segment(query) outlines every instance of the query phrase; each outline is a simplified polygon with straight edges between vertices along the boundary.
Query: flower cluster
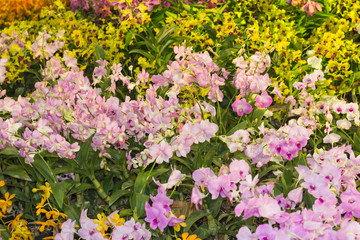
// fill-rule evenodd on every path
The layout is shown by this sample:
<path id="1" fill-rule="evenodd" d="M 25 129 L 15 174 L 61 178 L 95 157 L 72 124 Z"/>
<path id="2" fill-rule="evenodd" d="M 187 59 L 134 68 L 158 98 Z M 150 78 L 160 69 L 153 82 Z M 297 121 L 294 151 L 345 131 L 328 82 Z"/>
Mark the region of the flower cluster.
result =
<path id="1" fill-rule="evenodd" d="M 41 12 L 39 21 L 17 21 L 3 28 L 0 40 L 0 172 L 0 227 L 3 238 L 16 239 L 42 238 L 59 240 L 90 239 L 165 239 L 189 240 L 220 238 L 289 240 L 294 239 L 355 239 L 360 233 L 359 185 L 360 163 L 360 122 L 358 78 L 359 74 L 359 3 L 351 0 L 321 2 L 288 0 L 289 4 L 272 1 L 232 0 L 172 1 L 71 0 L 71 9 L 58 0 Z M 298 12 L 293 6 L 303 7 Z"/>
<path id="2" fill-rule="evenodd" d="M 217 73 L 220 69 L 213 61 L 208 52 L 202 53 L 192 53 L 192 48 L 185 48 L 185 46 L 174 47 L 175 58 L 178 61 L 170 62 L 166 71 L 161 75 L 152 76 L 152 80 L 155 84 L 155 86 L 166 86 L 170 83 L 174 85 L 173 88 L 179 89 L 179 91 L 186 90 L 195 94 L 199 89 L 195 86 L 199 86 L 202 92 L 205 92 L 208 97 L 212 102 L 221 101 L 223 100 L 223 94 L 219 87 L 225 85 L 225 80 L 229 73 L 223 71 L 221 75 L 225 78 L 220 77 Z M 196 97 L 196 95 L 192 97 Z"/>
<path id="3" fill-rule="evenodd" d="M 52 206 L 49 202 L 50 195 L 54 193 L 53 192 L 48 182 L 46 182 L 45 185 L 41 185 L 39 188 L 35 188 L 31 191 L 35 193 L 41 191 L 43 192 L 41 200 L 37 205 L 36 208 L 37 208 L 36 215 L 38 215 L 45 214 L 46 218 L 46 221 L 36 221 L 33 223 L 40 225 L 41 225 L 39 229 L 40 232 L 44 232 L 46 228 L 51 227 L 56 230 L 59 224 L 58 222 L 60 217 L 64 219 L 67 218 L 67 215 L 61 212 L 57 209 Z"/>
<path id="4" fill-rule="evenodd" d="M 75 233 L 84 239 L 95 240 L 95 239 L 102 240 L 108 239 L 117 240 L 132 240 L 130 239 L 139 240 L 148 240 L 151 238 L 151 234 L 144 226 L 137 222 L 133 218 L 130 220 L 125 222 L 125 219 L 119 217 L 118 211 L 114 212 L 108 216 L 101 214 L 98 215 L 98 219 L 92 219 L 88 218 L 87 214 L 87 210 L 82 210 L 80 218 L 80 229 L 76 230 L 76 222 L 69 219 L 61 225 L 61 232 L 55 235 L 55 240 L 73 240 Z M 112 229 L 111 234 L 105 233 L 110 230 L 108 229 Z"/>
<path id="5" fill-rule="evenodd" d="M 7 63 L 8 59 L 5 57 L 6 58 L 2 58 L 0 61 L 0 75 L 1 73 L 0 79 L 0 83 L 3 83 L 6 77 L 6 67 L 5 67 Z"/>
<path id="6" fill-rule="evenodd" d="M 7 0 L 1 0 L 0 3 L 1 7 L 0 20 L 0 25 L 10 25 L 13 21 L 26 19 L 37 20 L 41 10 L 45 7 L 54 7 L 54 1 L 46 0 L 15 0 L 11 1 Z M 62 1 L 65 2 L 67 1 Z"/>
<path id="7" fill-rule="evenodd" d="M 30 54 L 25 51 L 25 46 L 26 32 L 19 34 L 13 31 L 3 31 L 1 35 L 0 41 L 1 53 L 1 73 L 0 84 L 8 83 L 15 80 L 21 80 L 20 74 L 28 69 L 28 64 L 30 61 Z"/>
<path id="8" fill-rule="evenodd" d="M 56 40 L 54 42 L 49 44 L 48 41 L 51 37 L 46 31 L 42 32 L 39 33 L 36 39 L 32 44 L 31 46 L 31 50 L 34 54 L 34 58 L 43 58 L 48 59 L 52 57 L 55 53 L 56 52 L 63 47 L 65 43 L 58 40 L 59 39 L 63 38 L 64 33 L 65 31 L 64 30 L 60 30 L 56 36 Z"/>
<path id="9" fill-rule="evenodd" d="M 171 211 L 170 205 L 173 205 L 173 200 L 169 199 L 166 195 L 166 190 L 162 187 L 158 187 L 158 193 L 155 197 L 150 195 L 152 202 L 152 207 L 147 201 L 145 204 L 146 217 L 145 220 L 146 222 L 150 223 L 150 228 L 154 229 L 159 228 L 160 231 L 164 231 L 165 227 L 170 226 L 174 227 L 179 223 L 183 222 L 184 219 L 176 217 Z"/>
<path id="10" fill-rule="evenodd" d="M 27 226 L 27 221 L 23 219 L 19 219 L 22 217 L 22 214 L 18 214 L 13 220 L 9 222 L 8 227 L 11 234 L 11 237 L 15 239 L 18 238 L 29 240 L 33 239 L 29 230 Z M 0 199 L 0 220 L 3 222 L 6 215 L 3 215 L 11 212 L 13 203 L 12 199 L 14 199 L 15 195 L 16 194 L 10 194 L 10 193 L 6 191 L 4 195 L 4 199 Z M 0 188 L 3 188 L 5 185 L 5 181 L 1 180 L 0 183 Z M 1 231 L 0 233 L 0 238 L 1 236 Z"/>
<path id="11" fill-rule="evenodd" d="M 356 222 L 350 221 L 351 216 L 358 217 L 357 212 L 356 203 L 358 196 L 358 191 L 354 189 L 354 181 L 359 169 L 352 164 L 357 165 L 358 159 L 354 155 L 350 146 L 343 146 L 334 148 L 329 151 L 321 151 L 314 153 L 313 157 L 307 159 L 310 167 L 299 165 L 296 169 L 299 175 L 299 181 L 302 180 L 301 186 L 289 192 L 287 198 L 282 197 L 282 194 L 276 197 L 276 199 L 259 197 L 255 200 L 244 200 L 235 209 L 235 214 L 240 215 L 244 210 L 244 217 L 255 216 L 265 217 L 271 219 L 279 224 L 279 228 L 267 224 L 263 224 L 258 226 L 255 233 L 252 234 L 247 227 L 242 227 L 237 234 L 238 239 L 250 239 L 253 237 L 261 238 L 266 237 L 272 239 L 282 236 L 295 236 L 304 239 L 308 239 L 312 238 L 321 239 L 341 238 L 345 234 L 348 236 L 356 235 L 360 229 L 360 225 Z M 312 208 L 290 213 L 284 212 L 280 209 L 294 209 L 297 204 L 301 203 L 304 193 L 304 189 L 315 198 Z M 338 231 L 333 230 L 334 226 L 338 227 Z M 249 212 L 249 208 L 254 210 Z"/>
<path id="12" fill-rule="evenodd" d="M 315 14 L 317 10 L 320 11 L 322 11 L 322 9 L 321 5 L 317 2 L 316 2 L 309 0 L 306 1 L 302 0 L 287 0 L 287 3 L 291 3 L 292 6 L 302 6 L 301 9 L 302 11 L 307 12 L 307 16 L 311 16 Z"/>
<path id="13" fill-rule="evenodd" d="M 213 199 L 217 199 L 219 195 L 224 198 L 228 198 L 232 201 L 237 198 L 237 191 L 236 184 L 245 180 L 246 179 L 251 180 L 250 168 L 246 161 L 242 160 L 233 159 L 233 160 L 229 167 L 224 170 L 219 176 L 216 176 L 212 170 L 208 168 L 202 168 L 195 171 L 192 175 L 195 182 L 195 186 L 192 191 L 191 200 L 196 206 L 198 209 L 198 204 L 202 204 L 202 199 L 206 196 L 200 192 L 199 187 L 207 187 L 207 188 Z"/>
<path id="14" fill-rule="evenodd" d="M 127 17 L 127 15 L 123 13 L 128 13 L 128 10 L 135 11 L 136 14 L 140 13 L 137 8 L 141 3 L 147 11 L 152 11 L 153 7 L 160 4 L 159 0 L 144 1 L 134 0 L 128 2 L 124 0 L 102 0 L 98 1 L 84 0 L 70 0 L 72 11 L 77 11 L 75 10 L 80 9 L 83 11 L 89 11 L 92 7 L 96 14 L 104 18 L 109 15 L 113 15 L 112 6 L 116 11 L 117 9 L 120 16 Z"/>

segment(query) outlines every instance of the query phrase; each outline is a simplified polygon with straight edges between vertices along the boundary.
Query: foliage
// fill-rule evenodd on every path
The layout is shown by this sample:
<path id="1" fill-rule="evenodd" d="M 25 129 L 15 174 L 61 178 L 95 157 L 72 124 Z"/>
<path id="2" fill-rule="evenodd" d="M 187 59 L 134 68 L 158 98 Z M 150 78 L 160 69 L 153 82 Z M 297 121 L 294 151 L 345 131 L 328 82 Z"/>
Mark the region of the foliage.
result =
<path id="1" fill-rule="evenodd" d="M 58 0 L 43 8 L 38 17 L 18 11 L 16 20 L 2 28 L 0 70 L 0 197 L 0 231 L 2 239 L 183 239 L 352 239 L 360 233 L 359 184 L 357 177 L 360 172 L 359 58 L 360 30 L 359 5 L 358 1 L 251 1 L 107 1 L 71 0 L 68 5 Z M 23 16 L 29 15 L 36 17 L 26 20 Z M 2 16 L 3 23 L 10 20 Z"/>

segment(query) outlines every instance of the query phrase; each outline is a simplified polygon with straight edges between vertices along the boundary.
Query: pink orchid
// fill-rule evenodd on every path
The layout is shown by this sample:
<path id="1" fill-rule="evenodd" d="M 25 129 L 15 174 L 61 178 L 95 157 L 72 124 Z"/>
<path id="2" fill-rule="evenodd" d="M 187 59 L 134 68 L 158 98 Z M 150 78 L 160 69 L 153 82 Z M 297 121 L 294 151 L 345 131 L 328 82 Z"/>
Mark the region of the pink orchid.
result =
<path id="1" fill-rule="evenodd" d="M 309 0 L 308 1 L 301 9 L 302 11 L 306 11 L 307 12 L 307 16 L 311 16 L 315 14 L 316 12 L 316 8 L 318 11 L 322 11 L 322 8 L 320 4 L 316 2 Z"/>
<path id="2" fill-rule="evenodd" d="M 201 120 L 200 123 L 194 124 L 192 127 L 192 133 L 195 139 L 195 143 L 199 142 L 202 143 L 206 141 L 210 142 L 210 140 L 215 134 L 218 130 L 218 126 L 214 123 L 212 123 L 207 119 L 205 120 Z"/>
<path id="3" fill-rule="evenodd" d="M 248 103 L 247 102 L 244 98 L 240 100 L 236 100 L 232 105 L 233 110 L 240 116 L 243 116 L 244 113 L 247 114 L 251 113 L 252 109 L 252 106 Z"/>
<path id="4" fill-rule="evenodd" d="M 164 140 L 159 144 L 155 143 L 149 148 L 149 152 L 153 159 L 159 164 L 160 164 L 165 161 L 165 162 L 169 162 L 169 160 L 173 155 L 172 149 L 170 145 Z"/>
<path id="5" fill-rule="evenodd" d="M 76 221 L 71 221 L 73 220 L 69 219 L 61 225 L 61 232 L 55 235 L 55 240 L 73 240 L 74 238 L 74 234 L 76 231 L 75 229 Z"/>
<path id="6" fill-rule="evenodd" d="M 263 92 L 262 94 L 257 96 L 256 99 L 255 107 L 256 106 L 260 108 L 265 108 L 269 107 L 272 103 L 272 99 L 268 94 L 267 92 Z"/>
<path id="7" fill-rule="evenodd" d="M 196 185 L 192 190 L 191 199 L 191 203 L 195 204 L 195 206 L 197 210 L 199 209 L 198 206 L 199 204 L 202 205 L 202 199 L 206 197 L 203 193 L 202 194 Z"/>
<path id="8" fill-rule="evenodd" d="M 301 202 L 302 201 L 303 193 L 303 188 L 298 188 L 291 190 L 288 194 L 288 199 L 292 201 L 296 204 Z"/>

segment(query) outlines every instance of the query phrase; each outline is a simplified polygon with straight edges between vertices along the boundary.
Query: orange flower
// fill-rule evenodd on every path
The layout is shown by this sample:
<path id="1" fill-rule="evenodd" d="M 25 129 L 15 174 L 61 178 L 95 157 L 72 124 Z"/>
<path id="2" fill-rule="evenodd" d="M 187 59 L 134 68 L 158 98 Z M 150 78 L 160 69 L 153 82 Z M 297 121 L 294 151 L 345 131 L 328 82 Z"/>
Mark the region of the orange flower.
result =
<path id="1" fill-rule="evenodd" d="M 183 233 L 182 236 L 182 238 L 178 238 L 177 240 L 200 240 L 202 239 L 196 237 L 198 236 L 194 234 L 195 235 L 190 235 L 189 237 L 189 233 Z"/>
<path id="2" fill-rule="evenodd" d="M 63 213 L 61 213 L 55 209 L 57 211 L 52 210 L 52 211 L 45 212 L 47 213 L 45 214 L 47 219 L 53 218 L 51 219 L 57 219 L 61 216 L 64 220 L 67 216 L 67 215 Z"/>
<path id="3" fill-rule="evenodd" d="M 11 206 L 12 205 L 12 201 L 9 201 L 16 196 L 15 195 L 15 194 L 10 195 L 7 191 L 5 194 L 5 200 L 1 199 L 0 200 L 0 207 L 3 213 L 5 213 L 7 208 Z"/>
<path id="4" fill-rule="evenodd" d="M 47 220 L 46 222 L 36 221 L 33 223 L 42 225 L 39 229 L 40 232 L 43 232 L 45 229 L 45 227 L 50 227 L 50 226 L 54 228 L 56 228 L 56 224 L 55 222 L 51 220 Z"/>
<path id="5" fill-rule="evenodd" d="M 42 195 L 43 198 L 47 199 L 49 198 L 51 193 L 53 193 L 52 189 L 51 188 L 49 183 L 47 182 L 46 181 L 45 185 L 41 185 L 38 190 L 38 188 L 34 188 L 33 187 L 32 192 L 43 191 L 44 193 Z"/>
<path id="6" fill-rule="evenodd" d="M 117 225 L 115 226 L 119 226 L 123 225 L 124 221 L 125 223 L 125 219 L 124 218 L 120 218 L 119 214 L 115 213 L 117 214 L 114 214 L 113 218 L 110 218 L 112 224 Z"/>
<path id="7" fill-rule="evenodd" d="M 36 209 L 37 208 L 38 210 L 36 212 L 37 215 L 40 215 L 42 213 L 46 213 L 47 211 L 43 209 L 46 199 L 44 198 L 42 198 L 40 203 L 37 203 Z"/>

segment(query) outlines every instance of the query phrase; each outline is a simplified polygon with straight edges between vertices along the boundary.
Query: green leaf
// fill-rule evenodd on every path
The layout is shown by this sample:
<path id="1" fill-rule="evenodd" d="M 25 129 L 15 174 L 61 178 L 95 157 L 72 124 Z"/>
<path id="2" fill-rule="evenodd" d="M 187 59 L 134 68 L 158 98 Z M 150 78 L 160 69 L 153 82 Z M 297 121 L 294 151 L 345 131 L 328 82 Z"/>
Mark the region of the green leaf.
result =
<path id="1" fill-rule="evenodd" d="M 224 9 L 228 7 L 229 3 L 228 1 L 226 4 L 224 4 L 220 9 L 219 7 L 218 13 L 220 13 L 220 14 L 224 12 L 222 11 L 226 10 Z"/>
<path id="2" fill-rule="evenodd" d="M 24 87 L 20 87 L 16 89 L 15 92 L 15 97 L 17 97 L 24 93 L 25 89 Z"/>
<path id="3" fill-rule="evenodd" d="M 109 175 L 108 174 L 102 182 L 101 185 L 102 185 L 105 192 L 109 192 L 112 191 L 113 186 L 114 186 L 113 176 L 114 175 L 110 174 Z"/>
<path id="4" fill-rule="evenodd" d="M 354 144 L 354 140 L 350 137 L 347 137 L 349 136 L 345 134 L 341 131 L 336 131 L 332 132 L 335 133 L 341 136 L 341 138 L 346 140 L 351 144 L 353 145 Z"/>
<path id="5" fill-rule="evenodd" d="M 168 53 L 165 57 L 164 63 L 165 61 L 166 63 L 169 62 L 173 54 L 173 52 Z M 164 66 L 163 66 L 164 68 L 166 67 Z"/>
<path id="6" fill-rule="evenodd" d="M 159 45 L 161 45 L 165 44 L 166 39 L 171 36 L 171 35 L 175 30 L 178 27 L 174 26 L 172 27 L 171 27 L 167 29 L 161 34 L 157 36 L 157 41 Z"/>
<path id="7" fill-rule="evenodd" d="M 90 138 L 85 141 L 85 142 L 81 144 L 80 149 L 80 150 L 77 154 L 76 158 L 78 163 L 87 171 L 88 169 L 89 164 L 88 161 L 89 153 L 91 148 L 91 144 L 93 136 L 90 137 Z"/>
<path id="8" fill-rule="evenodd" d="M 207 152 L 204 159 L 203 167 L 209 167 L 211 164 L 213 162 L 216 151 L 216 146 L 214 146 L 210 148 Z"/>
<path id="9" fill-rule="evenodd" d="M 204 225 L 202 225 L 196 229 L 197 230 L 192 233 L 195 234 L 196 234 L 198 238 L 202 239 L 206 239 L 212 235 L 213 231 L 214 230 L 209 229 L 209 227 L 208 226 L 203 224 Z"/>
<path id="10" fill-rule="evenodd" d="M 125 151 L 119 152 L 119 150 L 117 150 L 109 148 L 109 149 L 105 150 L 111 155 L 112 159 L 111 159 L 113 163 L 114 163 L 118 166 L 120 171 L 122 171 L 122 174 L 120 175 L 116 175 L 114 176 L 123 179 L 123 178 L 127 179 L 129 176 L 128 171 L 126 168 L 126 155 Z"/>
<path id="11" fill-rule="evenodd" d="M 354 150 L 360 153 L 360 134 L 355 132 L 353 136 L 354 144 L 352 146 Z"/>
<path id="12" fill-rule="evenodd" d="M 52 169 L 46 161 L 38 154 L 37 153 L 34 157 L 34 162 L 32 162 L 32 164 L 37 171 L 50 183 L 51 183 L 57 182 L 56 176 Z"/>
<path id="13" fill-rule="evenodd" d="M 110 198 L 109 205 L 110 206 L 114 204 L 118 199 L 124 196 L 127 196 L 131 194 L 131 192 L 126 190 L 117 190 L 113 192 Z"/>
<path id="14" fill-rule="evenodd" d="M 6 175 L 19 179 L 27 181 L 32 181 L 32 180 L 27 173 L 23 168 L 17 165 L 9 165 L 3 172 L 4 175 Z"/>
<path id="15" fill-rule="evenodd" d="M 242 122 L 238 124 L 234 127 L 226 134 L 227 136 L 231 135 L 237 131 L 237 130 L 244 129 L 246 128 L 247 124 L 244 120 L 243 122 Z"/>
<path id="16" fill-rule="evenodd" d="M 5 226 L 1 225 L 0 226 L 1 237 L 5 240 L 8 240 L 11 236 L 11 235 Z"/>
<path id="17" fill-rule="evenodd" d="M 208 34 L 211 39 L 216 40 L 216 36 L 217 34 L 216 30 L 215 30 L 207 24 L 204 24 L 203 26 L 205 30 L 206 30 Z"/>
<path id="18" fill-rule="evenodd" d="M 121 188 L 123 190 L 130 188 L 133 186 L 134 186 L 134 182 L 130 179 L 127 181 L 122 183 Z"/>
<path id="19" fill-rule="evenodd" d="M 147 38 L 137 33 L 132 33 L 135 35 L 139 37 L 145 41 L 142 41 L 141 43 L 146 45 L 149 51 L 150 51 L 154 54 L 158 53 L 157 52 L 157 50 L 154 44 L 155 40 L 153 38 L 151 42 L 148 38 Z"/>
<path id="20" fill-rule="evenodd" d="M 259 175 L 259 179 L 260 179 L 268 173 L 274 171 L 272 170 L 276 170 L 280 168 L 282 166 L 276 165 L 272 165 L 268 167 L 263 170 Z"/>
<path id="21" fill-rule="evenodd" d="M 125 46 L 128 46 L 133 36 L 133 33 L 132 32 L 128 32 L 125 37 Z"/>
<path id="22" fill-rule="evenodd" d="M 11 194 L 15 194 L 15 199 L 16 199 L 26 202 L 30 203 L 30 199 L 29 197 L 25 195 L 26 194 L 17 188 L 13 189 L 10 189 L 9 192 L 10 196 Z"/>
<path id="23" fill-rule="evenodd" d="M 84 172 L 83 170 L 78 168 L 77 166 L 77 168 L 70 166 L 61 166 L 63 167 L 54 168 L 53 170 L 55 174 L 70 173 L 74 173 L 83 174 Z M 71 162 L 70 160 L 69 162 Z"/>
<path id="24" fill-rule="evenodd" d="M 308 193 L 307 189 L 305 189 L 303 193 L 303 200 L 305 204 L 308 209 L 312 208 L 313 205 L 315 201 L 315 197 Z"/>
<path id="25" fill-rule="evenodd" d="M 51 188 L 53 192 L 53 195 L 60 209 L 62 209 L 65 195 L 66 190 L 71 188 L 73 184 L 73 181 L 69 180 L 65 180 L 65 181 L 54 183 L 50 183 Z"/>
<path id="26" fill-rule="evenodd" d="M 130 54 L 132 53 L 136 53 L 148 58 L 149 59 L 152 61 L 155 60 L 155 57 L 148 53 L 143 50 L 139 49 L 134 49 L 129 52 Z"/>
<path id="27" fill-rule="evenodd" d="M 233 48 L 235 41 L 236 37 L 237 38 L 239 37 L 236 35 L 233 35 L 229 36 L 225 38 L 223 43 L 223 47 L 228 48 Z"/>
<path id="28" fill-rule="evenodd" d="M 210 212 L 214 218 L 217 216 L 220 210 L 223 200 L 223 199 L 220 195 L 217 199 L 213 200 L 209 194 L 205 199 L 209 210 L 210 210 Z"/>
<path id="29" fill-rule="evenodd" d="M 257 121 L 255 122 L 256 124 L 260 123 L 260 122 L 264 115 L 266 110 L 264 109 L 256 109 L 252 114 L 251 120 L 252 122 Z"/>
<path id="30" fill-rule="evenodd" d="M 110 154 L 113 159 L 120 163 L 121 161 L 121 154 L 120 156 L 119 151 L 114 149 L 109 148 L 105 150 Z"/>
<path id="31" fill-rule="evenodd" d="M 76 194 L 74 193 L 82 192 L 89 189 L 93 189 L 96 188 L 92 185 L 94 184 L 86 183 L 81 183 L 80 185 L 72 189 L 69 193 L 69 195 Z"/>
<path id="32" fill-rule="evenodd" d="M 144 194 L 134 192 L 132 196 L 130 198 L 130 205 L 133 211 L 136 212 L 137 217 L 141 217 L 145 212 L 145 202 L 148 201 L 149 201 L 149 196 L 148 196 Z"/>
<path id="33" fill-rule="evenodd" d="M 105 54 L 104 49 L 100 46 L 96 44 L 95 47 L 95 61 L 102 59 L 105 59 Z"/>
<path id="34" fill-rule="evenodd" d="M 134 213 L 133 212 L 131 209 L 124 209 L 126 210 L 122 210 L 119 212 L 119 216 L 121 217 L 130 216 Z"/>
<path id="35" fill-rule="evenodd" d="M 223 164 L 223 161 L 222 163 L 221 159 L 216 158 L 213 160 L 213 164 L 214 164 L 220 168 Z"/>
<path id="36" fill-rule="evenodd" d="M 136 178 L 134 186 L 134 192 L 137 193 L 142 193 L 140 192 L 144 189 L 144 185 L 148 184 L 147 183 L 147 181 L 146 181 L 149 174 L 147 173 L 149 172 L 145 172 L 143 173 L 139 173 Z"/>
<path id="37" fill-rule="evenodd" d="M 161 56 L 164 50 L 167 50 L 165 49 L 174 43 L 174 41 L 173 40 L 169 40 L 163 45 L 162 46 L 159 52 L 159 56 Z"/>
<path id="38" fill-rule="evenodd" d="M 153 178 L 151 177 L 156 177 L 169 171 L 170 170 L 165 168 L 161 168 L 159 169 L 153 170 L 152 172 L 148 171 L 141 173 L 138 174 L 134 185 L 134 191 L 137 193 L 142 193 L 141 191 L 146 188 L 143 186 L 147 185 L 149 180 Z"/>
<path id="39" fill-rule="evenodd" d="M 0 151 L 0 154 L 10 156 L 18 157 L 20 156 L 17 149 L 9 147 L 6 147 L 6 148 Z"/>
<path id="40" fill-rule="evenodd" d="M 167 168 L 161 168 L 153 170 L 151 174 L 150 173 L 150 178 L 155 177 L 156 177 L 165 173 L 169 171 L 169 169 Z"/>
<path id="41" fill-rule="evenodd" d="M 181 163 L 185 166 L 190 170 L 192 171 L 193 169 L 191 166 L 186 160 L 176 156 L 174 156 L 171 158 Z"/>
<path id="42" fill-rule="evenodd" d="M 24 159 L 22 157 L 18 157 L 18 161 L 19 165 L 20 166 L 27 172 L 33 181 L 40 181 L 39 177 L 40 178 L 41 177 L 39 173 L 34 167 L 29 165 L 30 164 L 25 163 Z"/>
<path id="43" fill-rule="evenodd" d="M 287 195 L 290 189 L 290 187 L 292 183 L 292 172 L 288 170 L 284 170 L 282 175 L 281 176 L 281 181 L 283 185 L 283 190 L 284 196 L 288 196 Z"/>
<path id="44" fill-rule="evenodd" d="M 183 8 L 187 11 L 191 11 L 191 8 L 189 4 L 185 4 L 185 3 L 181 1 Z"/>
<path id="45" fill-rule="evenodd" d="M 197 169 L 203 166 L 203 160 L 202 162 L 203 158 L 203 151 L 199 149 L 199 145 L 193 147 L 192 152 L 193 150 L 195 154 L 196 152 L 195 157 L 193 163 L 193 168 L 196 169 Z M 206 143 L 202 143 L 203 146 Z"/>
<path id="46" fill-rule="evenodd" d="M 76 204 L 69 204 L 71 205 L 66 205 L 64 206 L 64 210 L 63 210 L 64 212 L 68 217 L 70 219 L 79 221 L 81 210 L 81 208 L 76 206 Z"/>
<path id="47" fill-rule="evenodd" d="M 151 20 L 152 24 L 156 25 L 158 22 L 163 21 L 164 21 L 165 17 L 165 14 L 166 8 L 161 8 L 161 10 L 156 11 L 154 15 L 152 17 L 151 15 Z"/>
<path id="48" fill-rule="evenodd" d="M 167 11 L 166 10 L 165 15 L 169 17 L 177 18 L 177 15 L 171 12 Z"/>
<path id="49" fill-rule="evenodd" d="M 186 227 L 184 228 L 184 232 L 188 232 L 194 223 L 201 219 L 202 218 L 207 216 L 212 213 L 206 210 L 201 210 L 203 211 L 196 211 L 192 212 L 188 218 L 187 218 L 185 222 L 186 222 Z"/>

